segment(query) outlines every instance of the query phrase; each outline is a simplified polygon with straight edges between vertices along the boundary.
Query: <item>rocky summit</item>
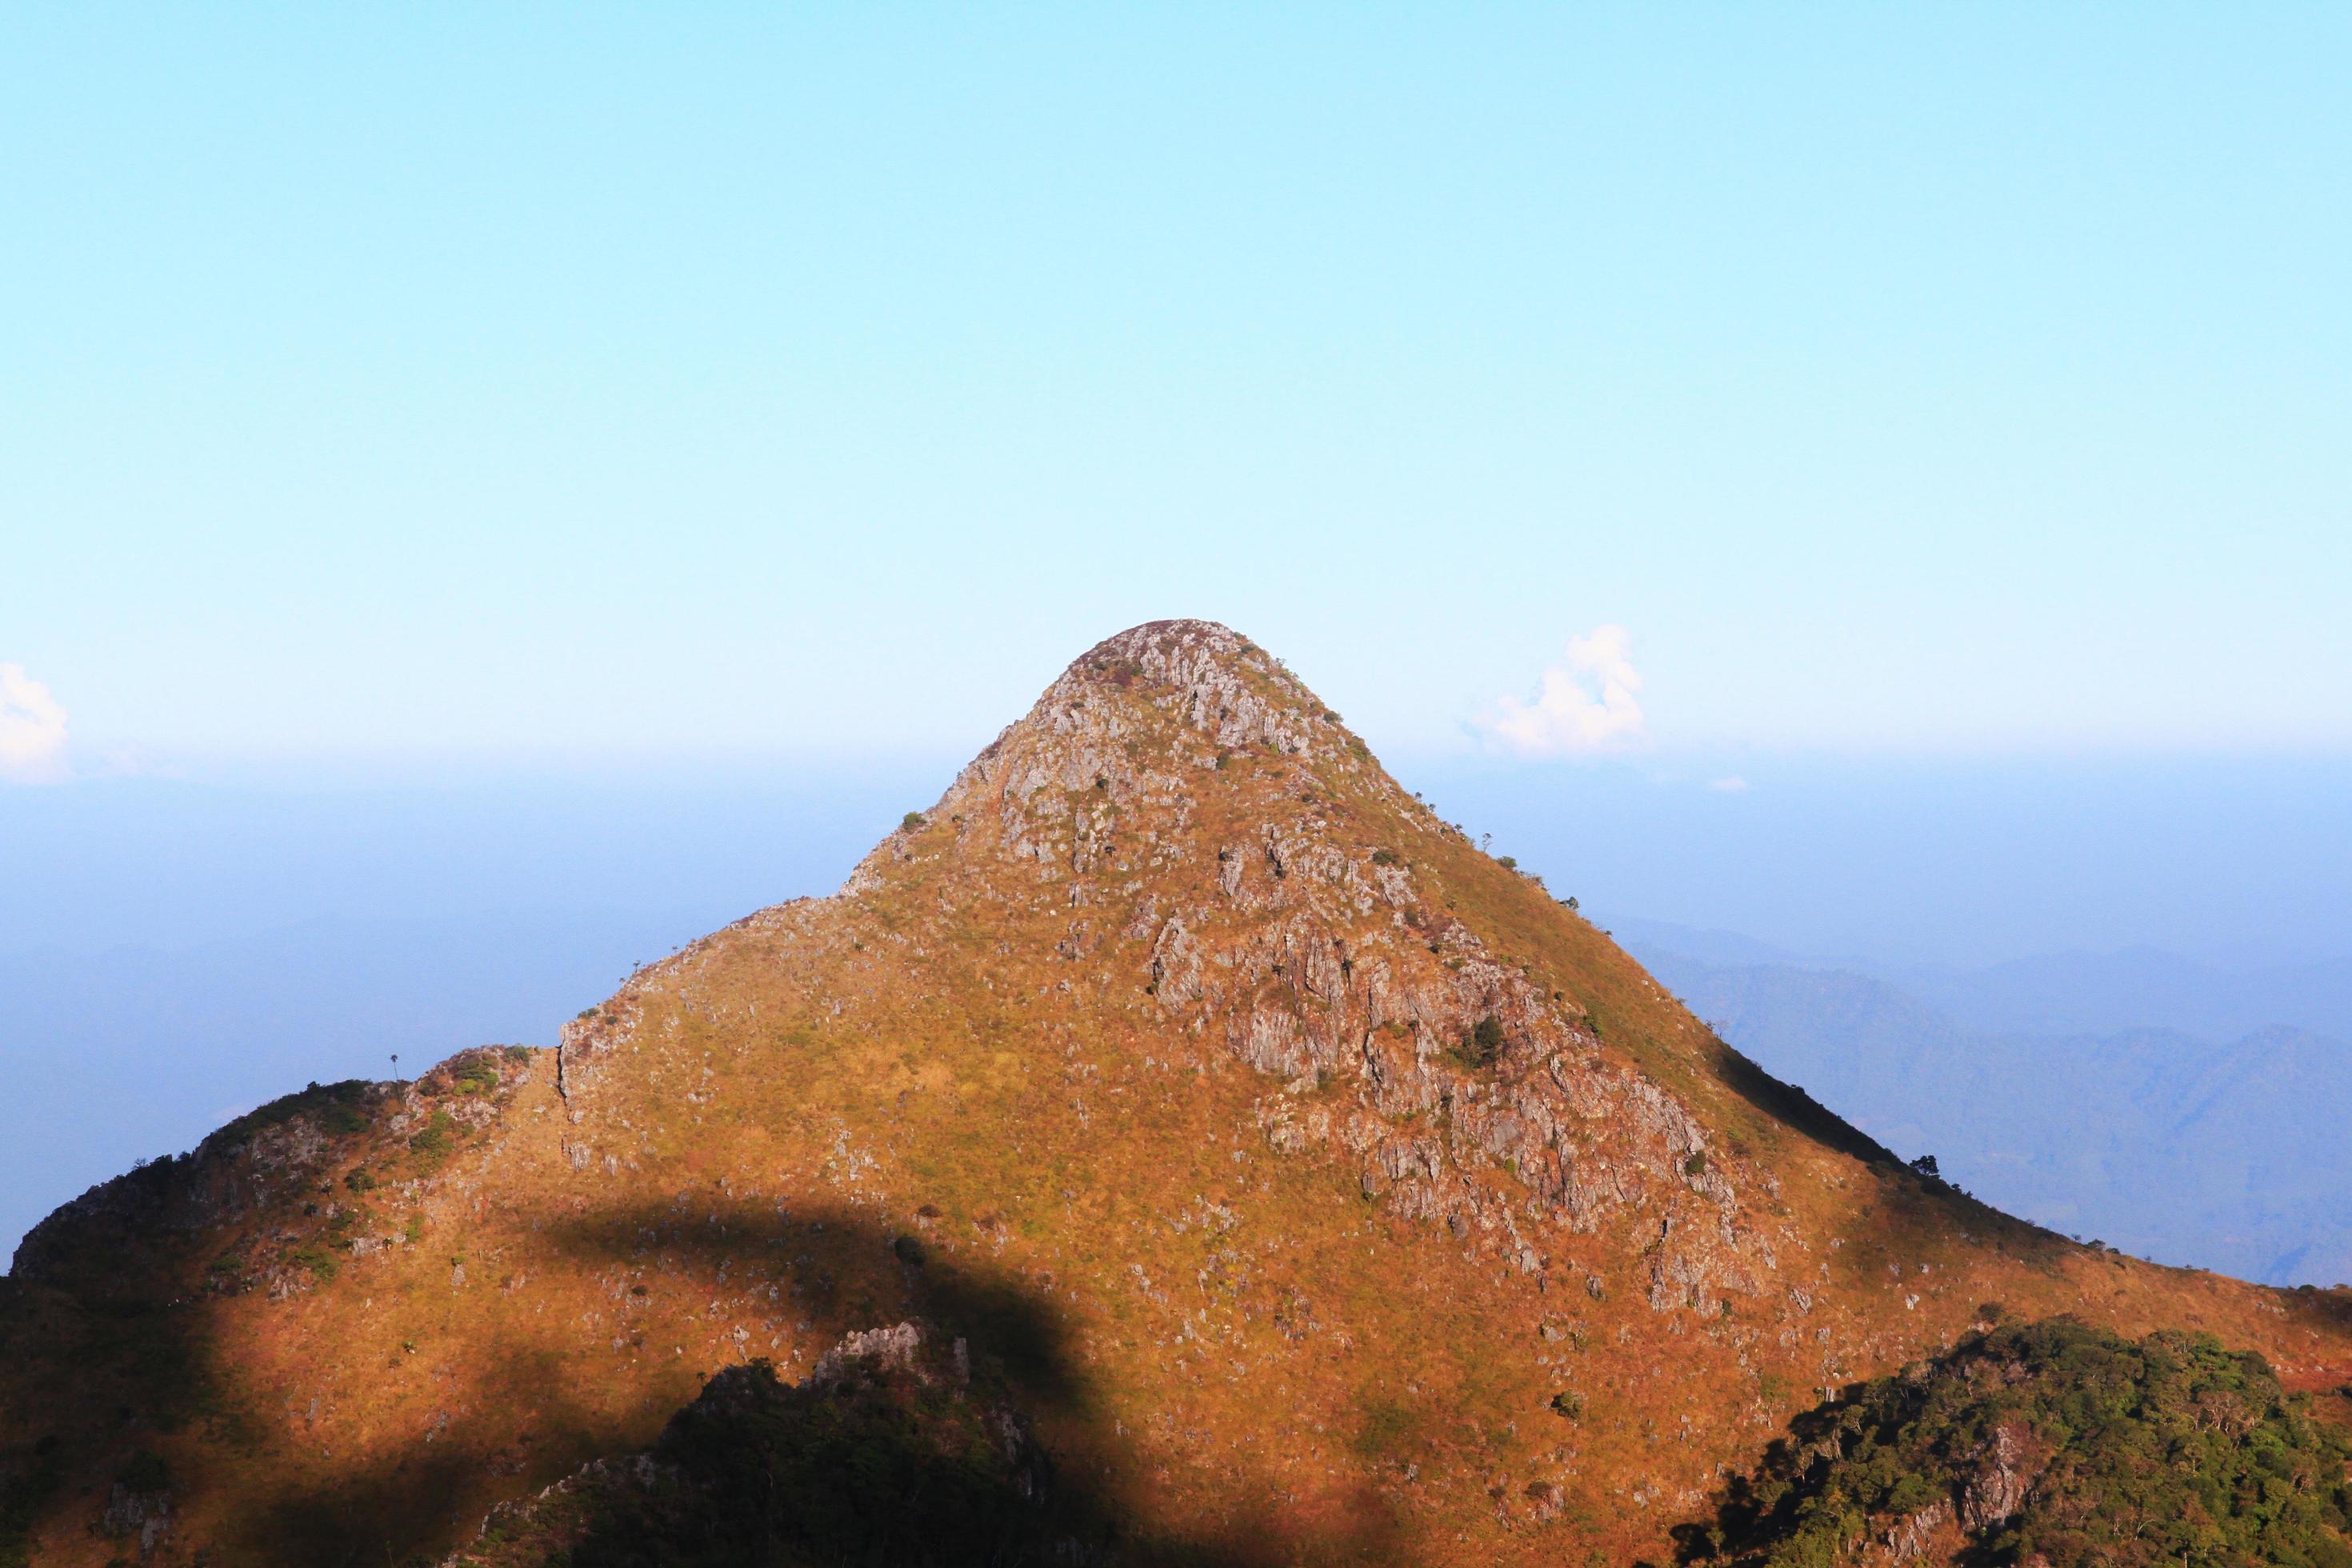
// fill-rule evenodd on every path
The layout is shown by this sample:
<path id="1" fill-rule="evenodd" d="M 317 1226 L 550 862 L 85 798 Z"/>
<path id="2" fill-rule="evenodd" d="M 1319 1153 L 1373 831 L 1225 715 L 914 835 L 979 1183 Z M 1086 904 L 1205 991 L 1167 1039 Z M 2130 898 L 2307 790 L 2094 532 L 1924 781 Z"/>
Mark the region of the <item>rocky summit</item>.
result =
<path id="1" fill-rule="evenodd" d="M 2193 1476 L 2153 1436 L 2139 1477 L 2208 1476 L 2137 1521 L 2212 1521 L 2213 1561 L 2341 1562 L 2352 1310 L 2342 1293 L 2273 1290 L 2085 1247 L 1991 1210 L 1886 1152 L 1726 1045 L 1541 881 L 1493 858 L 1398 783 L 1280 660 L 1219 625 L 1171 620 L 1128 630 L 1083 655 L 926 810 L 911 812 L 834 896 L 764 909 L 649 967 L 563 1027 L 558 1047 L 465 1050 L 411 1083 L 314 1085 L 75 1200 L 29 1235 L 0 1294 L 0 1563 L 1283 1563 L 2134 1561 L 2084 1504 L 2082 1423 L 1982 1415 L 1987 1379 L 2063 1403 L 2126 1363 L 2201 1444 Z M 1912 1410 L 1947 1413 L 1950 1441 L 1926 1443 Z"/>

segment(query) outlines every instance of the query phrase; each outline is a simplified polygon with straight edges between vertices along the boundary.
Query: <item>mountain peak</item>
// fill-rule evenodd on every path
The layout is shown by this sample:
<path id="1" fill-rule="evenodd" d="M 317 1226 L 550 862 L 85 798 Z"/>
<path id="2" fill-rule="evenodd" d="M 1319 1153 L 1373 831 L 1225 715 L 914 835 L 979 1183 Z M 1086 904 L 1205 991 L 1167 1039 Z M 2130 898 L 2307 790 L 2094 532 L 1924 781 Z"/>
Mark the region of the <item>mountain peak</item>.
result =
<path id="1" fill-rule="evenodd" d="M 969 866 L 1010 858 L 1050 878 L 1053 867 L 1084 874 L 1118 821 L 1148 826 L 1161 867 L 1182 859 L 1174 844 L 1211 826 L 1230 834 L 1244 817 L 1252 833 L 1302 816 L 1301 805 L 1335 805 L 1331 785 L 1349 780 L 1357 804 L 1384 814 L 1428 816 L 1374 762 L 1367 747 L 1277 658 L 1217 622 L 1181 619 L 1145 623 L 1106 639 L 1073 661 L 1039 698 L 967 766 L 930 811 L 914 813 L 866 858 L 843 890 L 869 891 L 895 865 L 918 858 L 917 829 L 950 825 L 956 858 Z"/>
<path id="2" fill-rule="evenodd" d="M 1140 703 L 1180 717 L 1192 733 L 1180 738 L 1226 751 L 1261 745 L 1280 752 L 1301 752 L 1339 737 L 1338 718 L 1280 660 L 1223 625 L 1204 620 L 1177 619 L 1145 623 L 1108 637 L 1071 663 L 1015 730 L 1042 723 L 1051 731 L 1066 731 L 1067 720 L 1094 701 L 1110 700 L 1123 706 Z"/>
<path id="3" fill-rule="evenodd" d="M 0 1484 L 11 1432 L 48 1434 L 60 1483 L 32 1531 L 63 1562 L 97 1562 L 127 1483 L 191 1559 L 336 1562 L 460 1545 L 456 1525 L 575 1475 L 591 1489 L 737 1448 L 709 1435 L 741 1418 L 796 1453 L 802 1416 L 986 1458 L 986 1497 L 1027 1509 L 1038 1474 L 1121 1540 L 1179 1542 L 1182 1561 L 1626 1561 L 1649 1552 L 1819 1391 L 1940 1354 L 1998 1309 L 2133 1325 L 2207 1323 L 2323 1389 L 2352 1372 L 2345 1331 L 2310 1302 L 2076 1248 L 1906 1168 L 1807 1097 L 1748 1065 L 1538 879 L 1490 857 L 1404 790 L 1279 659 L 1213 622 L 1164 620 L 1122 631 L 1075 660 L 924 812 L 909 812 L 836 895 L 765 909 L 649 967 L 564 1027 L 558 1052 L 468 1052 L 409 1086 L 333 1085 L 289 1099 L 61 1212 L 0 1299 Z M 500 1523 L 459 1561 L 544 1563 L 568 1525 L 542 1518 L 521 1550 Z M 830 1353 L 883 1332 L 929 1351 L 858 1382 Z"/>

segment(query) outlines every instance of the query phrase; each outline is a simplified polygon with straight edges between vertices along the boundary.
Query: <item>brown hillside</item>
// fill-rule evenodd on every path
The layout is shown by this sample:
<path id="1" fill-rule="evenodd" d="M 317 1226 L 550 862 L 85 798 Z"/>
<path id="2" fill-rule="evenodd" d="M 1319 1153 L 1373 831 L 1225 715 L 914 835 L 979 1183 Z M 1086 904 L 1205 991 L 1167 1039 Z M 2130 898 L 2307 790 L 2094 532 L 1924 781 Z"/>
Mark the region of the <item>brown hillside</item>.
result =
<path id="1" fill-rule="evenodd" d="M 926 1435 L 1010 1432 L 1000 1479 L 1026 1497 L 1045 1483 L 1103 1553 L 1241 1561 L 1621 1562 L 1653 1553 L 1822 1392 L 1947 1348 L 1994 1301 L 2018 1318 L 2069 1312 L 2126 1332 L 2196 1326 L 2266 1356 L 2288 1387 L 2333 1388 L 2352 1375 L 2352 1337 L 2317 1299 L 2090 1252 L 1922 1179 L 1715 1038 L 1601 933 L 1418 804 L 1281 664 L 1222 626 L 1181 620 L 1137 627 L 1092 649 L 833 897 L 767 909 L 640 973 L 548 1052 L 469 1051 L 412 1084 L 316 1087 L 68 1205 L 27 1237 L 0 1300 L 0 1464 L 37 1563 L 380 1563 L 468 1549 L 486 1513 L 655 1438 L 719 1370 L 765 1357 L 789 1385 L 852 1332 L 914 1323 L 929 1360 L 860 1394 Z M 790 1411 L 811 1395 L 733 1378 L 720 1404 Z M 507 1562 L 518 1519 L 511 1512 L 478 1552 Z"/>

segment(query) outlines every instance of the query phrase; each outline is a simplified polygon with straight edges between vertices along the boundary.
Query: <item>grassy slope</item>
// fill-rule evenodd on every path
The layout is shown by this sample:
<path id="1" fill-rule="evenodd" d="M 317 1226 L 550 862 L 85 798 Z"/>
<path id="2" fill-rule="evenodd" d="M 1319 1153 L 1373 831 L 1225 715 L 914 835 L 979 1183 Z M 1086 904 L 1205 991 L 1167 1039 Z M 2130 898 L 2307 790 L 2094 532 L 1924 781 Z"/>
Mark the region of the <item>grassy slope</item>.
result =
<path id="1" fill-rule="evenodd" d="M 923 1312 L 968 1315 L 1010 1364 L 1065 1475 L 1160 1538 L 1273 1559 L 1621 1560 L 1649 1551 L 1827 1384 L 1878 1373 L 1953 1342 L 1990 1299 L 2020 1317 L 2073 1310 L 2132 1334 L 2162 1325 L 2206 1328 L 2269 1356 L 2291 1385 L 2341 1383 L 2352 1358 L 2324 1302 L 2089 1253 L 1810 1135 L 1808 1109 L 1742 1066 L 1600 932 L 1425 816 L 1376 772 L 1241 752 L 1200 779 L 1187 845 L 1236 843 L 1312 792 L 1336 842 L 1402 854 L 1429 908 L 1446 908 L 1695 1112 L 1729 1155 L 1779 1179 L 1748 1201 L 1806 1249 L 1720 1317 L 1651 1310 L 1637 1284 L 1645 1237 L 1631 1221 L 1553 1237 L 1545 1288 L 1477 1245 L 1364 1199 L 1354 1164 L 1328 1149 L 1277 1155 L 1257 1130 L 1263 1103 L 1282 1087 L 1175 1025 L 1145 989 L 1146 938 L 1100 912 L 1077 938 L 1068 887 L 1009 865 L 991 823 L 935 819 L 879 851 L 858 891 L 755 916 L 637 975 L 588 1030 L 562 1101 L 546 1055 L 466 1103 L 496 1108 L 430 1175 L 384 1113 L 331 1139 L 297 1194 L 65 1290 L 14 1286 L 0 1382 L 20 1445 L 53 1433 L 76 1480 L 39 1529 L 40 1562 L 104 1563 L 118 1548 L 88 1531 L 112 1474 L 138 1451 L 162 1454 L 177 1478 L 175 1542 L 215 1543 L 214 1563 L 372 1561 L 457 1545 L 491 1504 L 562 1477 L 588 1458 L 645 1446 L 711 1371 L 756 1354 L 801 1372 L 844 1331 Z M 369 1224 L 407 1238 L 288 1296 L 206 1294 L 215 1258 L 300 1252 L 357 1165 L 377 1173 Z M 1108 813 L 1109 855 L 1170 904 L 1214 907 L 1213 858 L 1149 866 L 1147 831 L 1174 837 L 1162 811 L 1122 803 Z M 1148 752 L 1177 721 L 1139 708 L 1129 747 Z M 1344 1105 L 1343 1079 L 1291 1097 Z M 1275 699 L 1285 683 L 1257 662 L 1247 679 Z M 1017 1313 L 971 1312 L 975 1298 L 1018 1303 Z"/>

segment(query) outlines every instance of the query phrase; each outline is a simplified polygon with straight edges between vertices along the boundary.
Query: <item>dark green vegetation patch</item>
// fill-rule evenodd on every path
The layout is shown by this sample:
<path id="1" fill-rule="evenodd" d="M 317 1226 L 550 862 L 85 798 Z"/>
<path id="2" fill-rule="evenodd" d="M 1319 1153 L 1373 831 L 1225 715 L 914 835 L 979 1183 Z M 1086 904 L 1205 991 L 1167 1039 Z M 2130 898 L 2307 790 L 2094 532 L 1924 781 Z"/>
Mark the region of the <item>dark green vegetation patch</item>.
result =
<path id="1" fill-rule="evenodd" d="M 724 1372 L 669 1425 L 644 1468 L 607 1471 L 587 1489 L 588 1516 L 570 1542 L 535 1542 L 527 1520 L 494 1521 L 473 1561 L 550 1563 L 568 1568 L 797 1568 L 803 1564 L 981 1565 L 1099 1560 L 1110 1543 L 1101 1521 L 1055 1494 L 1051 1466 L 1017 1415 L 971 1399 L 945 1367 L 920 1373 L 854 1365 L 835 1384 L 784 1385 L 763 1361 Z"/>
<path id="2" fill-rule="evenodd" d="M 2057 1568 L 2265 1564 L 2352 1568 L 2352 1434 L 2314 1421 L 2256 1354 L 2228 1352 L 2212 1337 L 2164 1331 L 2136 1342 L 2063 1319 L 1970 1336 L 1942 1360 L 1847 1390 L 1847 1397 L 1802 1415 L 1754 1474 L 1733 1482 L 1713 1523 L 1681 1528 L 1681 1562 L 1802 1568 L 1924 1550 L 1927 1560 Z"/>
<path id="3" fill-rule="evenodd" d="M 224 1150 L 233 1151 L 248 1145 L 258 1132 L 306 1113 L 314 1114 L 326 1131 L 343 1134 L 361 1132 L 371 1123 L 368 1110 L 375 1093 L 375 1086 L 355 1079 L 324 1086 L 312 1082 L 302 1091 L 278 1099 L 233 1120 L 205 1141 Z"/>

